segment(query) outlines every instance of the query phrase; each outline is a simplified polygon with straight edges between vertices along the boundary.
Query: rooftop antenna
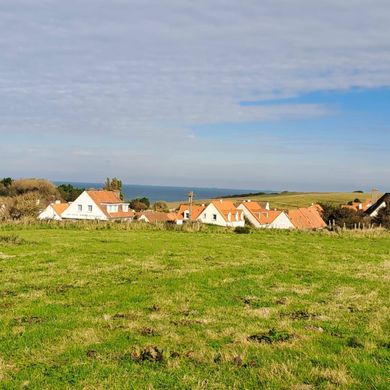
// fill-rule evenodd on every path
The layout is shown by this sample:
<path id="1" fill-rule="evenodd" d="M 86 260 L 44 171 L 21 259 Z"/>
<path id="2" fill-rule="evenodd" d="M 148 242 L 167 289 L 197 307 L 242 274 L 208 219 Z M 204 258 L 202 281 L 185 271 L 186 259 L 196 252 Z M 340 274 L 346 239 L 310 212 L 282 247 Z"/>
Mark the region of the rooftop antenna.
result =
<path id="1" fill-rule="evenodd" d="M 188 193 L 189 210 L 189 220 L 191 221 L 192 214 L 192 210 L 193 202 L 194 193 L 192 191 Z"/>

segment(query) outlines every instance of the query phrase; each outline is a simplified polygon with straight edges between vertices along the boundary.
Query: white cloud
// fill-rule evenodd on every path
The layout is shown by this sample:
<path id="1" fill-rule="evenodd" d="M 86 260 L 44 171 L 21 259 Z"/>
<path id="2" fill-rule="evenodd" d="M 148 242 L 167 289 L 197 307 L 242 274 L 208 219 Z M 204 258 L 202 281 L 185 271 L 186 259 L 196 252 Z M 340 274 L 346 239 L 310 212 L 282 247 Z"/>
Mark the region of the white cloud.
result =
<path id="1" fill-rule="evenodd" d="M 0 134 L 40 134 L 47 137 L 53 134 L 70 134 L 67 142 L 73 142 L 75 137 L 96 134 L 100 137 L 129 137 L 129 143 L 148 143 L 148 151 L 157 152 L 162 144 L 170 151 L 197 141 L 190 129 L 197 124 L 230 122 L 255 122 L 304 118 L 329 115 L 329 108 L 314 104 L 276 105 L 241 107 L 239 101 L 291 96 L 311 91 L 346 89 L 353 87 L 381 87 L 390 85 L 390 3 L 386 0 L 294 0 L 243 1 L 229 0 L 167 0 L 163 1 L 123 0 L 85 0 L 81 1 L 41 0 L 3 0 L 0 4 L 0 45 L 2 56 L 0 64 Z M 194 165 L 203 157 L 194 155 Z"/>

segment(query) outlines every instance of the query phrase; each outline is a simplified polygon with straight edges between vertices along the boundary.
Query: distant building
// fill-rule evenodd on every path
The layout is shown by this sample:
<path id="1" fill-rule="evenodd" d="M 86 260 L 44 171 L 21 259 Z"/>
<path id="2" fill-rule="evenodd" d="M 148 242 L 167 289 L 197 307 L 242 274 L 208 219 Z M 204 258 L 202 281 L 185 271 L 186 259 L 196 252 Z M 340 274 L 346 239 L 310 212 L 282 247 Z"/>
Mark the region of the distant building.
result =
<path id="1" fill-rule="evenodd" d="M 311 207 L 303 208 L 291 209 L 287 211 L 287 215 L 293 225 L 297 229 L 321 229 L 327 226 L 322 217 L 320 213 L 318 208 L 314 205 L 310 206 Z"/>
<path id="2" fill-rule="evenodd" d="M 365 211 L 370 207 L 371 207 L 373 203 L 371 199 L 369 199 L 363 202 L 353 202 L 350 204 L 340 206 L 343 208 L 348 208 L 356 211 L 360 211 L 364 212 Z"/>
<path id="3" fill-rule="evenodd" d="M 259 228 L 293 229 L 295 227 L 290 220 L 285 212 L 277 210 L 269 210 L 269 204 L 262 204 L 255 201 L 248 200 L 241 203 L 237 208 L 243 211 L 244 215 L 247 219 L 254 227 Z"/>
<path id="4" fill-rule="evenodd" d="M 371 217 L 376 217 L 380 209 L 387 207 L 390 207 L 390 193 L 386 193 L 381 197 L 372 205 L 365 212 L 365 214 Z"/>
<path id="5" fill-rule="evenodd" d="M 49 204 L 40 214 L 39 213 L 38 219 L 43 220 L 62 220 L 61 214 L 69 207 L 69 203 L 62 203 L 59 201 L 55 201 L 57 202 Z"/>
<path id="6" fill-rule="evenodd" d="M 137 213 L 136 216 L 138 221 L 141 221 L 149 223 L 155 223 L 176 222 L 177 218 L 177 214 L 175 213 L 169 213 L 159 212 L 151 210 L 147 210 Z"/>
<path id="7" fill-rule="evenodd" d="M 100 190 L 98 191 L 85 191 L 73 202 L 69 206 L 61 215 L 62 219 L 85 220 L 132 220 L 134 216 L 133 210 L 129 209 L 129 203 L 123 202 L 120 198 L 118 193 L 113 191 Z"/>

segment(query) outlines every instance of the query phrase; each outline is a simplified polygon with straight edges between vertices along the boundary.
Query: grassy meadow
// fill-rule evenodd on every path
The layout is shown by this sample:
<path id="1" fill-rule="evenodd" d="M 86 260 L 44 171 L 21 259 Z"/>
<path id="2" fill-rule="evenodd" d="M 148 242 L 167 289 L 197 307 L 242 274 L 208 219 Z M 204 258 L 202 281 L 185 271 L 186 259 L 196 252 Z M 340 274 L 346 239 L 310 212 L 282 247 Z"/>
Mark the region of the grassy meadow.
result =
<path id="1" fill-rule="evenodd" d="M 225 388 L 306 389 L 324 388 L 385 389 L 390 388 L 390 233 L 381 231 L 331 233 L 284 231 L 257 231 L 247 235 L 238 235 L 227 229 L 207 228 L 199 232 L 168 231 L 150 228 L 126 229 L 119 226 L 90 225 L 70 226 L 37 224 L 32 226 L 0 225 L 0 388 L 9 389 L 82 388 L 86 389 L 169 388 L 221 389 Z"/>

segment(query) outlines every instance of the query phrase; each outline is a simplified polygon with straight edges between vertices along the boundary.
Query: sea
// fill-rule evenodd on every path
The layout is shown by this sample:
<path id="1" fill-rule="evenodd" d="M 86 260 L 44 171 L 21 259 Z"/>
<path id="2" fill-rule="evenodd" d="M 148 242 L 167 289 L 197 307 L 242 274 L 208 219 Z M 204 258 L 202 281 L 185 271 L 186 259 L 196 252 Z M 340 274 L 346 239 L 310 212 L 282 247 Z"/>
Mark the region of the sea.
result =
<path id="1" fill-rule="evenodd" d="M 194 192 L 194 202 L 197 199 L 207 199 L 216 198 L 229 195 L 237 195 L 251 193 L 257 193 L 259 192 L 270 193 L 274 191 L 268 191 L 249 189 L 214 188 L 202 187 L 187 187 L 165 186 L 144 185 L 130 184 L 124 184 L 122 190 L 125 200 L 129 200 L 137 198 L 147 197 L 151 203 L 158 201 L 174 202 L 179 201 L 187 201 L 189 192 Z M 70 184 L 75 187 L 87 189 L 101 189 L 104 185 L 101 183 L 73 182 L 55 181 L 55 185 L 66 184 Z"/>

